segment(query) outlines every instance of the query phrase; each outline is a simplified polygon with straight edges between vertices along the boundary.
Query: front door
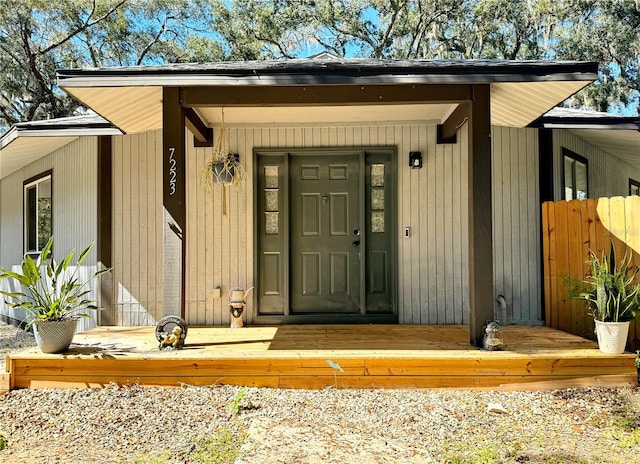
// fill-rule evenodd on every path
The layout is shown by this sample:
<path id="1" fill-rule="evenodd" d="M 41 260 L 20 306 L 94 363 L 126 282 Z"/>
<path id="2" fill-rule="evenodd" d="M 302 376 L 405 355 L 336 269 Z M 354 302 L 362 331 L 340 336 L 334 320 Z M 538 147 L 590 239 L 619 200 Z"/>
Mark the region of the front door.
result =
<path id="1" fill-rule="evenodd" d="M 290 157 L 290 283 L 290 313 L 360 313 L 361 263 L 360 251 L 361 207 L 361 179 L 359 154 L 338 155 L 303 155 Z"/>
<path id="2" fill-rule="evenodd" d="M 256 204 L 256 318 L 253 322 L 269 323 L 328 322 L 395 322 L 395 247 L 396 237 L 395 204 L 395 151 L 392 147 L 345 150 L 318 149 L 296 150 L 257 150 L 255 154 L 256 175 L 254 184 Z"/>

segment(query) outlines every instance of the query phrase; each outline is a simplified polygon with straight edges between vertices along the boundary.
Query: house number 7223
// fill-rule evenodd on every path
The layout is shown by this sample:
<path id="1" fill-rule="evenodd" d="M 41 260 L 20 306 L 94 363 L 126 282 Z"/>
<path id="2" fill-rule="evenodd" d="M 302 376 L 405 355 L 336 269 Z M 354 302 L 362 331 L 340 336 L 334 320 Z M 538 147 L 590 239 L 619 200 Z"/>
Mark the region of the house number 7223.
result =
<path id="1" fill-rule="evenodd" d="M 169 195 L 174 195 L 176 191 L 177 169 L 177 163 L 174 157 L 175 151 L 175 147 L 170 147 L 169 150 Z"/>

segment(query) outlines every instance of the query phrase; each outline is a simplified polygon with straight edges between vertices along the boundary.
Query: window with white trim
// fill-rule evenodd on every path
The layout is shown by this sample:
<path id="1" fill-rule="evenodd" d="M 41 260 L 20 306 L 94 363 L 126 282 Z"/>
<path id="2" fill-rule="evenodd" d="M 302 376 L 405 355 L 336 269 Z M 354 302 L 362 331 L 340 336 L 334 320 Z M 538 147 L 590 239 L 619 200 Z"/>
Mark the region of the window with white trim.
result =
<path id="1" fill-rule="evenodd" d="M 38 252 L 42 250 L 52 235 L 52 176 L 50 172 L 35 179 L 27 181 L 24 185 L 24 236 L 25 253 L 31 253 Z"/>

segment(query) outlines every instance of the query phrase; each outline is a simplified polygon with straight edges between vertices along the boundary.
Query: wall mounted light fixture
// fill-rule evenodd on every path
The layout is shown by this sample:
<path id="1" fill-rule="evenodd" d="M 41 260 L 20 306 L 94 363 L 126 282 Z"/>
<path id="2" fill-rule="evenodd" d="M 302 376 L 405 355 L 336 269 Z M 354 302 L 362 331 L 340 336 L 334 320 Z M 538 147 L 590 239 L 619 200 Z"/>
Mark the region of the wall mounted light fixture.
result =
<path id="1" fill-rule="evenodd" d="M 409 155 L 409 166 L 413 169 L 418 169 L 422 168 L 422 164 L 423 165 L 421 152 L 410 152 Z"/>

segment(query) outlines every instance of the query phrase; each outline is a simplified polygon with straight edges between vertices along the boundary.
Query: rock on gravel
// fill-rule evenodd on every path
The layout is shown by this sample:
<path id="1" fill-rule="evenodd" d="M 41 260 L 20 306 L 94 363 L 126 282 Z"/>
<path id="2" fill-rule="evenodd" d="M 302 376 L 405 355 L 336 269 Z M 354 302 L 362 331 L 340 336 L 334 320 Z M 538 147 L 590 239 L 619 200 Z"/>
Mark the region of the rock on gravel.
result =
<path id="1" fill-rule="evenodd" d="M 445 390 L 290 390 L 248 388 L 242 397 L 240 387 L 224 386 L 168 388 L 120 387 L 114 385 L 101 389 L 15 390 L 0 398 L 0 432 L 8 444 L 0 453 L 0 463 L 56 464 L 63 463 L 184 463 L 233 461 L 198 460 L 197 449 L 201 440 L 218 436 L 225 430 L 237 434 L 233 444 L 242 453 L 234 462 L 242 464 L 309 463 L 555 463 L 613 463 L 628 464 L 640 462 L 640 391 L 596 388 L 572 389 L 547 392 L 508 392 Z M 501 404 L 507 413 L 497 414 L 488 411 L 489 404 Z"/>

